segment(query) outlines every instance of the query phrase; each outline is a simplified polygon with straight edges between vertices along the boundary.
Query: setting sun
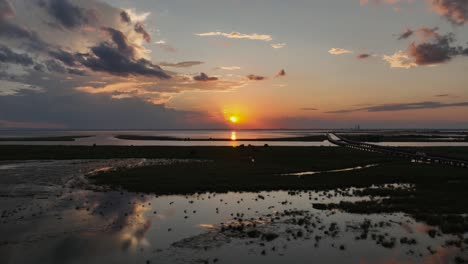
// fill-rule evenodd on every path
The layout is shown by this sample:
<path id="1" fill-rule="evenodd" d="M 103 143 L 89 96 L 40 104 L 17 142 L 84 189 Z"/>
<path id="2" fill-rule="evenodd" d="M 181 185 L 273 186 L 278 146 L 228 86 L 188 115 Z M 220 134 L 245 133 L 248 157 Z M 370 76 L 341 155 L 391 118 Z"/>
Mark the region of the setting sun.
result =
<path id="1" fill-rule="evenodd" d="M 229 118 L 230 122 L 235 123 L 237 123 L 239 120 L 237 116 L 232 116 Z"/>

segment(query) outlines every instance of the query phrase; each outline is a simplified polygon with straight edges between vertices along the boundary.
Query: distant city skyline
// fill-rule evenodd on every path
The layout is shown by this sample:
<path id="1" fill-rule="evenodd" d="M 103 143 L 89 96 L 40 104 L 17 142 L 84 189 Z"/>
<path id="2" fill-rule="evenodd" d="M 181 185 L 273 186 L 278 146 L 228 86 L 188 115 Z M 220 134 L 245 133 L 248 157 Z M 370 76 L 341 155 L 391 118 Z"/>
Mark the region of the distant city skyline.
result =
<path id="1" fill-rule="evenodd" d="M 289 1 L 271 0 L 202 0 L 198 1 L 176 0 L 13 0 L 0 0 L 0 129 L 204 129 L 215 128 L 255 129 L 354 128 L 359 124 L 362 129 L 387 128 L 468 128 L 468 0 L 320 0 L 316 1 L 298 0 Z"/>

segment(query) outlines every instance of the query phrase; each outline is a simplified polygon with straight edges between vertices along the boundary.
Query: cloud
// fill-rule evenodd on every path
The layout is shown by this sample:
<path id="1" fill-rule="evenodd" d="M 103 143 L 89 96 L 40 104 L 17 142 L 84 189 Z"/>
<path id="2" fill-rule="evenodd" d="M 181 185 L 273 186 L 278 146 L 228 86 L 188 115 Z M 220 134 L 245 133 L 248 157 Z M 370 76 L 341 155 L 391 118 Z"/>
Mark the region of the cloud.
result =
<path id="1" fill-rule="evenodd" d="M 75 88 L 77 90 L 85 93 L 92 94 L 110 94 L 112 99 L 117 99 L 138 98 L 151 103 L 156 104 L 163 104 L 167 102 L 172 97 L 170 93 L 161 92 L 156 88 L 159 83 L 148 81 L 149 82 L 126 81 L 115 83 L 105 85 L 101 87 L 83 86 Z"/>
<path id="2" fill-rule="evenodd" d="M 226 70 L 228 71 L 239 70 L 242 68 L 238 66 L 222 66 L 215 68 L 218 70 Z"/>
<path id="3" fill-rule="evenodd" d="M 414 33 L 414 31 L 410 29 L 406 29 L 403 33 L 400 34 L 398 38 L 399 40 L 406 39 L 413 35 Z"/>
<path id="4" fill-rule="evenodd" d="M 327 52 L 330 54 L 335 55 L 339 55 L 353 53 L 352 51 L 341 48 L 332 48 Z"/>
<path id="5" fill-rule="evenodd" d="M 426 0 L 430 8 L 441 16 L 445 17 L 448 20 L 455 25 L 462 25 L 468 22 L 468 5 L 467 0 Z M 411 3 L 415 1 L 413 0 L 360 0 L 360 5 L 366 5 L 370 3 L 377 4 L 384 4 L 382 3 L 391 4 L 397 4 L 403 2 Z"/>
<path id="6" fill-rule="evenodd" d="M 3 63 L 10 63 L 19 64 L 25 66 L 29 66 L 33 64 L 33 60 L 29 55 L 25 54 L 16 53 L 6 46 L 0 44 L 0 62 Z"/>
<path id="7" fill-rule="evenodd" d="M 415 0 L 360 0 L 360 5 L 363 6 L 369 4 L 369 3 L 376 4 L 376 5 L 385 3 L 388 4 L 396 4 L 402 2 L 412 2 Z"/>
<path id="8" fill-rule="evenodd" d="M 396 52 L 392 55 L 383 55 L 383 60 L 389 63 L 391 68 L 403 68 L 408 69 L 413 67 L 417 67 L 417 64 L 410 58 L 408 54 L 401 50 Z"/>
<path id="9" fill-rule="evenodd" d="M 0 19 L 0 36 L 1 38 L 17 40 L 24 40 L 28 41 L 22 44 L 32 48 L 40 50 L 43 49 L 47 46 L 44 42 L 39 36 L 36 32 L 32 31 L 27 28 L 23 26 L 14 24 L 9 21 Z"/>
<path id="10" fill-rule="evenodd" d="M 365 53 L 360 53 L 362 54 L 359 54 L 355 57 L 358 59 L 366 59 L 371 57 L 373 55 Z"/>
<path id="11" fill-rule="evenodd" d="M 195 34 L 195 35 L 203 37 L 212 36 L 221 36 L 232 39 L 247 39 L 251 40 L 270 41 L 273 39 L 271 35 L 252 33 L 254 34 L 244 34 L 237 32 L 226 33 L 220 32 L 208 32 L 206 33 L 199 33 Z"/>
<path id="12" fill-rule="evenodd" d="M 261 81 L 266 79 L 266 77 L 252 74 L 251 74 L 247 76 L 247 79 L 255 81 Z"/>
<path id="13" fill-rule="evenodd" d="M 203 82 L 210 81 L 216 81 L 219 79 L 216 77 L 210 77 L 206 74 L 202 72 L 202 73 L 199 74 L 201 75 L 197 75 L 193 77 L 194 80 L 199 81 L 205 81 Z"/>
<path id="14" fill-rule="evenodd" d="M 78 63 L 75 56 L 71 53 L 63 50 L 51 50 L 50 52 L 49 50 L 49 55 L 54 58 L 69 66 L 71 66 L 73 67 L 78 65 Z"/>
<path id="15" fill-rule="evenodd" d="M 468 55 L 468 48 L 464 48 L 459 46 L 452 46 L 453 42 L 455 42 L 454 35 L 450 33 L 446 35 L 437 37 L 436 39 L 428 42 L 418 43 L 412 42 L 408 47 L 408 51 L 409 55 L 413 58 L 415 63 L 419 65 L 430 65 L 448 62 L 449 61 L 456 56 L 461 55 Z"/>
<path id="16" fill-rule="evenodd" d="M 144 26 L 141 22 L 137 22 L 134 27 L 134 29 L 136 32 L 141 34 L 146 42 L 148 43 L 151 42 L 151 37 L 147 31 L 146 30 Z"/>
<path id="17" fill-rule="evenodd" d="M 174 111 L 167 108 L 163 105 L 176 95 L 185 91 L 227 91 L 246 85 L 249 81 L 242 76 L 228 76 L 216 81 L 197 81 L 191 76 L 171 71 L 166 71 L 150 60 L 150 50 L 146 49 L 144 35 L 135 30 L 135 23 L 142 22 L 148 17 L 149 13 L 142 14 L 114 7 L 102 1 L 93 0 L 79 1 L 65 0 L 64 4 L 53 5 L 53 0 L 18 0 L 12 1 L 0 0 L 0 82 L 6 81 L 1 84 L 0 109 L 0 120 L 29 124 L 37 123 L 46 124 L 59 124 L 69 128 L 132 128 L 203 127 L 211 118 L 207 115 L 196 112 Z M 198 61 L 184 61 L 175 63 L 163 63 L 165 67 L 180 68 L 198 65 Z M 53 9 L 71 10 L 73 18 L 69 21 L 54 13 Z M 135 119 L 135 112 L 144 116 Z M 130 18 L 128 24 L 123 17 Z M 10 3 L 14 3 L 15 11 Z M 205 79 L 217 78 L 209 76 Z M 41 7 L 38 2 L 44 3 Z"/>
<path id="18" fill-rule="evenodd" d="M 224 80 L 214 80 L 213 77 L 202 77 L 205 81 L 197 81 L 191 76 L 181 75 L 174 75 L 172 79 L 168 80 L 156 80 L 149 78 L 127 78 L 110 82 L 98 82 L 92 81 L 76 88 L 78 91 L 94 95 L 103 94 L 110 96 L 114 99 L 138 98 L 138 99 L 155 104 L 164 104 L 176 94 L 186 91 L 224 91 L 242 87 L 246 81 Z"/>
<path id="19" fill-rule="evenodd" d="M 124 10 L 128 15 L 129 16 L 131 21 L 143 22 L 144 21 L 151 15 L 151 12 L 147 12 L 139 13 L 134 9 L 132 8 L 130 9 L 126 9 Z"/>
<path id="20" fill-rule="evenodd" d="M 392 68 L 411 68 L 420 65 L 433 65 L 447 62 L 457 56 L 463 55 L 468 56 L 468 47 L 458 46 L 454 45 L 455 39 L 454 34 L 450 33 L 445 35 L 441 35 L 437 32 L 438 28 L 432 28 L 423 27 L 415 31 L 409 29 L 400 35 L 399 39 L 408 38 L 416 32 L 424 42 L 414 42 L 410 43 L 406 52 L 400 50 L 392 55 L 384 55 L 382 59 L 389 63 Z"/>
<path id="21" fill-rule="evenodd" d="M 102 27 L 102 30 L 110 35 L 111 41 L 101 43 L 90 48 L 90 52 L 86 53 L 72 53 L 61 50 L 48 52 L 51 56 L 70 66 L 83 66 L 91 70 L 101 72 L 106 72 L 110 74 L 122 76 L 137 75 L 149 76 L 165 79 L 171 78 L 159 66 L 144 58 L 137 58 L 135 47 L 129 43 L 127 37 L 120 31 L 116 29 L 108 27 Z M 49 70 L 64 73 L 84 73 L 76 69 L 66 70 L 54 60 L 49 60 L 46 65 Z"/>
<path id="22" fill-rule="evenodd" d="M 44 72 L 46 68 L 50 73 L 68 74 L 77 75 L 82 75 L 82 76 L 86 74 L 84 70 L 77 69 L 73 68 L 69 68 L 65 67 L 62 63 L 58 61 L 53 59 L 50 59 L 43 62 L 45 64 L 36 64 L 34 68 L 35 70 Z"/>
<path id="23" fill-rule="evenodd" d="M 451 95 L 449 94 L 439 94 L 434 96 L 438 97 L 447 97 Z"/>
<path id="24" fill-rule="evenodd" d="M 300 108 L 300 110 L 305 111 L 316 111 L 319 109 L 315 108 L 309 107 L 303 107 L 305 108 Z"/>
<path id="25" fill-rule="evenodd" d="M 468 0 L 427 0 L 430 4 L 432 9 L 440 15 L 448 19 L 452 23 L 456 25 L 462 25 L 468 22 Z"/>
<path id="26" fill-rule="evenodd" d="M 441 36 L 437 33 L 437 32 L 439 28 L 438 27 L 430 28 L 426 27 L 422 27 L 416 31 L 420 36 L 423 39 L 428 40 L 426 39 L 437 38 Z"/>
<path id="27" fill-rule="evenodd" d="M 0 128 L 7 129 L 63 129 L 68 128 L 64 125 L 60 124 L 49 123 L 39 122 L 18 122 L 6 120 L 0 120 Z"/>
<path id="28" fill-rule="evenodd" d="M 111 45 L 108 43 L 102 43 L 99 45 L 91 48 L 92 54 L 81 55 L 81 59 L 80 60 L 83 65 L 94 71 L 99 71 L 122 76 L 137 75 L 150 76 L 165 79 L 171 78 L 168 74 L 163 71 L 159 66 L 154 64 L 150 61 L 142 58 L 140 59 L 136 59 L 121 52 L 121 49 Z"/>
<path id="29" fill-rule="evenodd" d="M 72 28 L 80 26 L 89 23 L 89 14 L 82 8 L 74 5 L 67 0 L 49 0 L 48 3 L 45 3 L 44 6 L 49 12 L 59 23 L 67 28 Z"/>
<path id="30" fill-rule="evenodd" d="M 282 77 L 286 76 L 286 73 L 284 69 L 281 70 L 281 71 L 277 73 L 276 77 Z"/>
<path id="31" fill-rule="evenodd" d="M 426 27 L 422 27 L 416 30 L 407 29 L 399 35 L 398 40 L 407 39 L 414 35 L 416 33 L 420 38 L 425 40 L 433 38 L 436 38 L 440 36 L 437 32 L 439 28 L 438 27 L 430 28 Z"/>
<path id="32" fill-rule="evenodd" d="M 160 41 L 156 41 L 155 44 L 157 45 L 165 51 L 168 52 L 173 53 L 177 52 L 177 49 L 170 45 L 165 42 L 167 41 L 161 40 Z"/>
<path id="33" fill-rule="evenodd" d="M 122 22 L 129 23 L 131 23 L 131 19 L 129 14 L 125 11 L 123 9 L 120 13 L 120 15 Z"/>
<path id="34" fill-rule="evenodd" d="M 176 63 L 163 62 L 159 63 L 160 66 L 167 67 L 182 68 L 186 68 L 195 66 L 203 64 L 205 62 L 197 61 L 185 61 Z"/>
<path id="35" fill-rule="evenodd" d="M 51 59 L 44 62 L 45 65 L 48 71 L 51 72 L 61 73 L 63 74 L 67 73 L 67 71 L 65 67 L 60 63 L 56 60 Z"/>
<path id="36" fill-rule="evenodd" d="M 26 90 L 34 92 L 43 92 L 44 90 L 43 88 L 36 86 L 14 81 L 0 80 L 0 85 L 1 87 L 0 92 L 0 96 L 8 96 L 17 95 Z"/>
<path id="37" fill-rule="evenodd" d="M 9 0 L 0 0 L 0 20 L 2 20 L 5 18 L 13 17 L 15 15 L 15 11 L 12 4 L 11 4 Z"/>
<path id="38" fill-rule="evenodd" d="M 399 111 L 410 110 L 433 109 L 443 108 L 456 107 L 468 107 L 468 102 L 450 103 L 446 103 L 428 101 L 428 102 L 403 103 L 399 104 L 387 104 L 372 106 L 364 108 L 352 109 L 325 112 L 328 113 L 338 114 L 340 113 L 363 112 L 361 111 L 370 112 L 376 112 Z"/>
<path id="39" fill-rule="evenodd" d="M 0 120 L 5 120 L 3 126 L 7 121 L 10 127 L 25 124 L 20 128 L 47 128 L 48 126 L 37 126 L 33 124 L 54 124 L 61 127 L 81 129 L 133 129 L 137 128 L 146 129 L 169 128 L 197 128 L 216 127 L 215 123 L 210 121 L 210 117 L 200 112 L 180 111 L 166 108 L 164 105 L 142 100 L 138 98 L 129 98 L 115 99 L 104 93 L 92 94 L 66 89 L 60 89 L 49 90 L 44 93 L 33 93 L 25 91 L 22 96 L 0 96 Z"/>
<path id="40" fill-rule="evenodd" d="M 271 44 L 271 47 L 274 49 L 280 49 L 284 48 L 287 44 L 285 43 L 279 43 L 275 44 Z"/>
<path id="41" fill-rule="evenodd" d="M 102 27 L 101 29 L 105 32 L 106 32 L 111 36 L 113 43 L 115 43 L 119 51 L 123 54 L 127 56 L 134 56 L 135 54 L 135 50 L 134 46 L 129 44 L 126 36 L 120 31 L 113 28 L 107 27 Z"/>

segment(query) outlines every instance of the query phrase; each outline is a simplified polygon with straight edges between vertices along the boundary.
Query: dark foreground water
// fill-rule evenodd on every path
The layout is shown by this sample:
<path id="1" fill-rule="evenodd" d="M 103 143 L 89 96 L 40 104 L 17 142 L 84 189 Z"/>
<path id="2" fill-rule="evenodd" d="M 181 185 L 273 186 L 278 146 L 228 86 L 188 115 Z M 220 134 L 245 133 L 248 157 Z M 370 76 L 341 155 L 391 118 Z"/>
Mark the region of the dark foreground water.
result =
<path id="1" fill-rule="evenodd" d="M 458 247 L 449 242 L 461 238 L 448 235 L 443 235 L 436 229 L 401 214 L 361 215 L 314 209 L 314 204 L 371 198 L 365 197 L 356 198 L 352 196 L 352 189 L 323 192 L 289 192 L 285 191 L 253 193 L 202 194 L 191 196 L 160 196 L 107 190 L 88 184 L 86 174 L 90 177 L 97 171 L 117 167 L 139 166 L 149 164 L 166 164 L 172 160 L 161 160 L 128 159 L 124 160 L 113 160 L 37 161 L 0 163 L 0 249 L 1 263 L 453 263 L 456 257 L 467 258 L 466 245 Z M 437 235 L 433 237 L 427 233 L 433 229 Z M 411 186 L 398 186 L 405 189 Z"/>

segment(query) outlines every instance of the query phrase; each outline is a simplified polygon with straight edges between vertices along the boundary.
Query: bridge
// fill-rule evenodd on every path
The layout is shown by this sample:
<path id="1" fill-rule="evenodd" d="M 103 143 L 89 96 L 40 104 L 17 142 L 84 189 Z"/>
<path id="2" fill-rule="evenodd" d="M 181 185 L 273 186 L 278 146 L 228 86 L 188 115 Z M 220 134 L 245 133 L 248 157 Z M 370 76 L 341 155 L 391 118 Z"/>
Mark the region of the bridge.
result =
<path id="1" fill-rule="evenodd" d="M 468 160 L 463 160 L 446 157 L 430 155 L 423 152 L 414 152 L 412 151 L 394 147 L 381 146 L 364 142 L 355 141 L 344 138 L 337 135 L 333 133 L 328 133 L 327 136 L 329 141 L 334 144 L 340 146 L 359 150 L 364 151 L 384 154 L 394 156 L 410 159 L 413 162 L 419 163 L 434 164 L 438 164 L 464 168 L 468 168 Z"/>

